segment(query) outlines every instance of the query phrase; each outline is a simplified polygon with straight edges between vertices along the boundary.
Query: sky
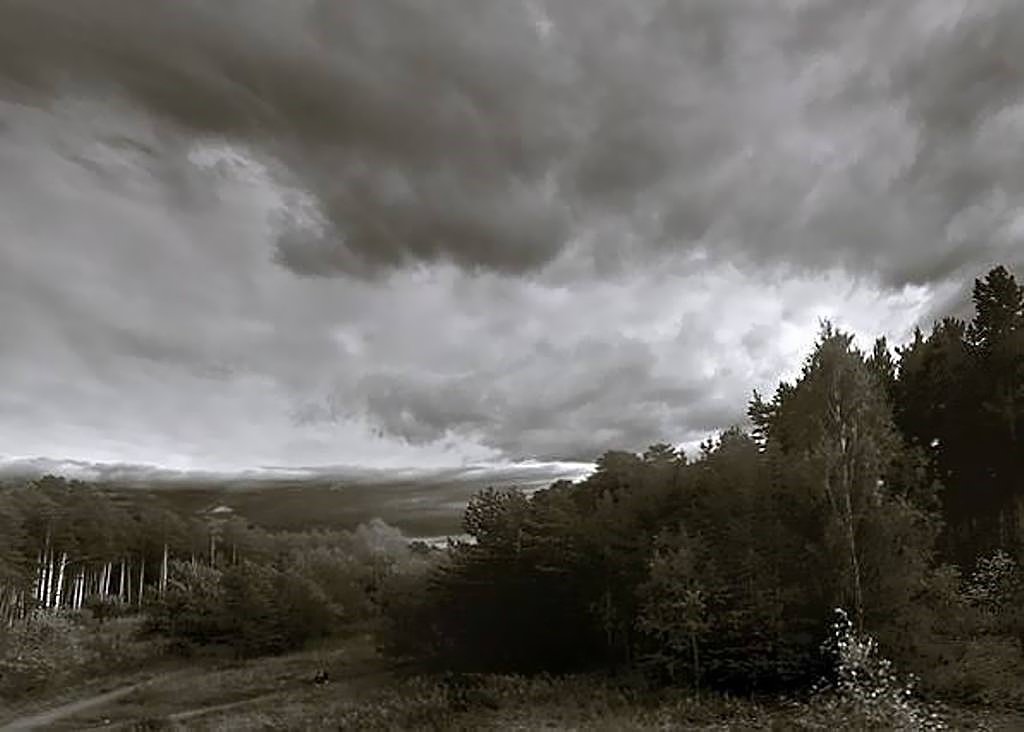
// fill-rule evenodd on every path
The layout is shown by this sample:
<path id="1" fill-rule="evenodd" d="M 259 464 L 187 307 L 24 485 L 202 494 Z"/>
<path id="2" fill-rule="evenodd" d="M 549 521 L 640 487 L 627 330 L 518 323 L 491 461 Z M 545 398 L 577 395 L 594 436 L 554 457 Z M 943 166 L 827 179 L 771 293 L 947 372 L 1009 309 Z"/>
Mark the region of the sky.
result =
<path id="1" fill-rule="evenodd" d="M 156 471 L 443 471 L 468 466 L 577 472 L 606 449 L 638 450 L 661 441 L 689 447 L 742 419 L 752 388 L 768 391 L 797 372 L 823 317 L 854 333 L 865 348 L 879 334 L 901 343 L 915 326 L 964 309 L 973 279 L 1000 263 L 1024 272 L 1024 43 L 1024 5 L 1017 0 L 775 0 L 346 0 L 0 0 L 0 462 L 143 467 Z"/>

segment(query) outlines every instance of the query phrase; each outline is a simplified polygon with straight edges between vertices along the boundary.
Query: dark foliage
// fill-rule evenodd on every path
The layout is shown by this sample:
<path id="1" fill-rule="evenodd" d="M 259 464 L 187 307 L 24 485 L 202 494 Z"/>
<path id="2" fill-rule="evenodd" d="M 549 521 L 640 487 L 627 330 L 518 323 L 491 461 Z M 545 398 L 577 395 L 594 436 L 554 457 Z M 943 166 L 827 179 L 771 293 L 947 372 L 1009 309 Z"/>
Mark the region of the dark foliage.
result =
<path id="1" fill-rule="evenodd" d="M 894 353 L 883 338 L 867 354 L 855 349 L 851 336 L 826 324 L 797 381 L 780 385 L 770 400 L 755 392 L 749 406 L 751 433 L 734 428 L 703 444 L 698 460 L 690 461 L 667 445 L 654 445 L 643 454 L 607 452 L 587 480 L 557 483 L 530 496 L 511 489 L 479 492 L 465 511 L 465 530 L 474 540 L 451 548 L 443 559 L 385 602 L 386 638 L 405 637 L 404 651 L 448 668 L 466 671 L 644 670 L 651 679 L 750 693 L 806 685 L 831 666 L 820 645 L 837 606 L 846 608 L 857 632 L 872 633 L 899 663 L 920 669 L 931 650 L 954 640 L 948 609 L 957 605 L 960 587 L 948 585 L 945 561 L 969 565 L 979 553 L 1001 546 L 1017 552 L 1024 471 L 1024 368 L 1022 290 L 1007 271 L 999 267 L 975 285 L 976 318 L 970 325 L 947 319 Z"/>

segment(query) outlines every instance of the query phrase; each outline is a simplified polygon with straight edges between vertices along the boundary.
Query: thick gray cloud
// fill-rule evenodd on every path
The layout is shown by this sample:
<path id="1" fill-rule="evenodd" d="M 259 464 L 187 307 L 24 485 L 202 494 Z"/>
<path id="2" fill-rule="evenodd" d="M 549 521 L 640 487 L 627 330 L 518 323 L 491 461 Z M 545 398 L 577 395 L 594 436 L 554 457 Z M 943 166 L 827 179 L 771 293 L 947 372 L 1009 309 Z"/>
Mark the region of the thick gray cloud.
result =
<path id="1" fill-rule="evenodd" d="M 412 263 L 444 260 L 504 272 L 535 270 L 552 261 L 600 217 L 617 219 L 634 237 L 673 248 L 705 247 L 731 257 L 878 272 L 891 284 L 930 282 L 982 260 L 1019 256 L 1020 236 L 1014 225 L 1021 170 L 1012 141 L 1019 125 L 1024 55 L 1018 42 L 1024 11 L 1012 0 L 978 6 L 964 2 L 844 3 L 834 0 L 780 3 L 605 0 L 547 3 L 408 2 L 401 0 L 138 3 L 127 0 L 5 0 L 0 6 L 0 71 L 7 87 L 36 102 L 55 94 L 88 94 L 123 100 L 182 132 L 244 144 L 276 165 L 276 173 L 314 196 L 315 220 L 284 228 L 276 243 L 276 261 L 303 275 L 370 274 Z"/>
<path id="2" fill-rule="evenodd" d="M 1021 161 L 1024 8 L 1015 2 L 936 2 L 571 0 L 507 2 L 378 0 L 137 3 L 129 0 L 0 0 L 0 381 L 0 444 L 7 455 L 228 470 L 264 465 L 442 466 L 505 459 L 591 459 L 604 448 L 641 448 L 657 439 L 691 443 L 741 418 L 750 387 L 767 389 L 797 366 L 820 317 L 830 315 L 868 340 L 880 331 L 895 337 L 963 302 L 964 284 L 997 262 L 1024 266 Z"/>
<path id="3" fill-rule="evenodd" d="M 59 2 L 5 2 L 0 8 L 0 74 L 33 96 L 63 91 L 121 97 L 187 133 L 249 143 L 286 167 L 282 172 L 315 195 L 324 231 L 287 229 L 278 241 L 277 260 L 301 274 L 370 273 L 381 267 L 439 259 L 512 271 L 544 264 L 556 253 L 567 236 L 567 212 L 549 195 L 545 178 L 567 135 L 571 120 L 559 118 L 558 88 L 544 67 L 545 50 L 523 12 L 478 9 L 466 2 L 430 8 L 414 3 L 260 2 L 256 3 L 168 2 L 148 7 L 115 0 L 75 7 Z"/>

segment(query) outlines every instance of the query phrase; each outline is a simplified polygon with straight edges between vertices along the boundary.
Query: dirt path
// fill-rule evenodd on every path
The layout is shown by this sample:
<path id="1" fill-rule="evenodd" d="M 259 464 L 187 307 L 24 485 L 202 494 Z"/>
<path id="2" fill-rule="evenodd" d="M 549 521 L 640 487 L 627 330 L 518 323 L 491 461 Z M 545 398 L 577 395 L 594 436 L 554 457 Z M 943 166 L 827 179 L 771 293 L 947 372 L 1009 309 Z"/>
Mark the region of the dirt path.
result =
<path id="1" fill-rule="evenodd" d="M 175 674 L 165 674 L 145 681 L 134 683 L 72 702 L 67 703 L 36 714 L 23 716 L 5 723 L 0 728 L 0 732 L 6 732 L 16 730 L 29 730 L 47 727 L 61 720 L 75 715 L 93 708 L 107 704 L 151 684 L 165 680 Z"/>
<path id="2" fill-rule="evenodd" d="M 165 717 L 165 721 L 178 723 L 202 717 L 266 702 L 276 697 L 286 697 L 295 693 L 295 688 L 268 692 L 247 698 L 221 704 L 198 707 L 170 714 Z M 399 666 L 390 665 L 386 667 L 347 673 L 337 678 L 330 686 L 334 694 L 342 693 L 353 694 L 364 684 L 377 682 L 390 677 Z M 305 681 L 301 688 L 308 688 Z"/>
<path id="3" fill-rule="evenodd" d="M 175 713 L 167 716 L 165 720 L 171 722 L 181 722 L 207 715 L 223 712 L 257 703 L 265 702 L 272 697 L 284 696 L 289 692 L 271 692 L 266 694 L 222 704 L 206 706 Z"/>

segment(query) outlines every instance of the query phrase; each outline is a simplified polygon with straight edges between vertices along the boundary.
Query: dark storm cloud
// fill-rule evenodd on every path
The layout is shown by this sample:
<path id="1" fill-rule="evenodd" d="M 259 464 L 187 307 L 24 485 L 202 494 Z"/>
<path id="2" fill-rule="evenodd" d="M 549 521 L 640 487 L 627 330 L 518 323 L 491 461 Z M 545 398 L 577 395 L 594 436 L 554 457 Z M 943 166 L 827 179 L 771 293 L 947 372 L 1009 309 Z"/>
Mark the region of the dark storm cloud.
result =
<path id="1" fill-rule="evenodd" d="M 1024 230 L 1012 220 L 1018 215 L 1024 183 L 1024 158 L 1017 140 L 1024 125 L 1024 49 L 1020 42 L 1024 29 L 1024 8 L 1019 3 L 1003 2 L 978 7 L 974 14 L 960 17 L 955 27 L 930 39 L 926 46 L 912 49 L 905 62 L 894 73 L 894 83 L 908 98 L 908 119 L 920 132 L 919 152 L 904 181 L 913 197 L 935 201 L 937 219 L 944 224 L 947 246 L 936 252 L 937 256 L 906 263 L 906 279 L 929 282 L 947 272 L 975 269 L 1000 261 L 1024 262 Z"/>
<path id="2" fill-rule="evenodd" d="M 187 132 L 246 144 L 279 165 L 276 173 L 314 196 L 316 216 L 282 227 L 274 260 L 302 275 L 369 274 L 418 262 L 447 261 L 505 272 L 532 271 L 552 261 L 599 216 L 621 218 L 632 235 L 673 248 L 700 246 L 737 260 L 878 271 L 892 285 L 942 279 L 974 260 L 954 250 L 969 244 L 982 257 L 1019 256 L 1020 234 L 998 235 L 998 210 L 967 233 L 951 226 L 955 218 L 1000 190 L 1016 199 L 1021 182 L 1019 153 L 997 118 L 1022 100 L 1024 8 L 1011 0 L 967 8 L 964 3 L 725 2 L 667 3 L 654 0 L 540 3 L 410 2 L 403 0 L 136 3 L 130 0 L 4 0 L 0 5 L 0 73 L 8 86 L 29 95 L 79 93 L 120 96 Z"/>
<path id="3" fill-rule="evenodd" d="M 419 260 L 450 259 L 462 264 L 512 271 L 539 266 L 556 254 L 566 237 L 566 213 L 546 192 L 545 177 L 567 134 L 554 87 L 541 61 L 544 51 L 524 13 L 481 9 L 465 2 L 432 9 L 412 3 L 235 3 L 187 2 L 149 5 L 113 0 L 74 6 L 61 2 L 12 2 L 0 3 L 0 71 L 12 85 L 35 92 L 120 95 L 190 133 L 247 142 L 283 163 L 299 185 L 315 195 L 326 231 L 286 231 L 279 243 L 277 260 L 303 274 L 362 273 Z"/>
<path id="4" fill-rule="evenodd" d="M 643 449 L 650 441 L 691 439 L 740 419 L 749 387 L 767 388 L 803 355 L 819 316 L 840 315 L 859 333 L 896 333 L 963 300 L 964 284 L 996 263 L 1024 265 L 1022 98 L 1024 7 L 1012 0 L 981 4 L 948 1 L 571 0 L 481 3 L 477 0 L 184 0 L 144 3 L 133 0 L 0 0 L 0 329 L 19 348 L 2 362 L 5 441 L 29 455 L 57 444 L 79 446 L 70 457 L 189 464 L 329 463 L 340 450 L 376 465 L 527 456 L 590 459 L 605 448 Z"/>

